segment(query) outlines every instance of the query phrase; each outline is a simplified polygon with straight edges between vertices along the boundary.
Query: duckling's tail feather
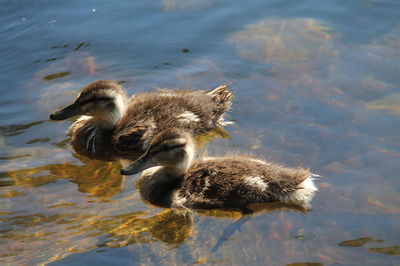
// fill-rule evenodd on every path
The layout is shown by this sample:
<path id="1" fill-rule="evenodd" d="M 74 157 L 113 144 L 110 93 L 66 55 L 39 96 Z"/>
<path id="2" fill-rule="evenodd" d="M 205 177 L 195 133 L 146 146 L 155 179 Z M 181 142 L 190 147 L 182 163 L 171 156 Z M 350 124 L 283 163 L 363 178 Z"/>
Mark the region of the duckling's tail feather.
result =
<path id="1" fill-rule="evenodd" d="M 229 85 L 225 84 L 223 84 L 208 92 L 209 95 L 212 96 L 214 102 L 215 102 L 220 106 L 222 107 L 223 106 L 224 111 L 225 111 L 229 110 L 232 104 L 233 93 L 232 92 L 229 88 Z"/>
<path id="2" fill-rule="evenodd" d="M 232 103 L 233 96 L 233 92 L 229 89 L 229 85 L 225 84 L 223 84 L 208 92 L 206 93 L 211 96 L 214 103 L 215 102 L 216 103 L 216 107 L 214 111 L 215 117 L 222 121 L 223 115 L 226 111 L 230 110 Z"/>
<path id="3" fill-rule="evenodd" d="M 315 180 L 321 176 L 312 173 L 306 177 L 301 183 L 297 185 L 296 189 L 287 195 L 286 195 L 284 200 L 283 201 L 300 205 L 307 209 L 311 208 L 310 202 L 313 198 L 315 194 L 315 192 L 319 190 L 318 189 L 315 184 Z"/>

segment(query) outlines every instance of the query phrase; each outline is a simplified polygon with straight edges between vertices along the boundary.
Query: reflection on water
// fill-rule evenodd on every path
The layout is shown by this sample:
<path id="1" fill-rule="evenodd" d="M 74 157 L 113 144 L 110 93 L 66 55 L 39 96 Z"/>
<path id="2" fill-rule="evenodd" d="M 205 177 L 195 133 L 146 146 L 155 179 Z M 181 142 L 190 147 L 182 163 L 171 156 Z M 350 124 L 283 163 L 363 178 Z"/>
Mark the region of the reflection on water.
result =
<path id="1" fill-rule="evenodd" d="M 25 187 L 31 187 L 42 186 L 60 179 L 64 179 L 76 184 L 79 192 L 103 199 L 110 198 L 121 191 L 123 184 L 123 176 L 119 174 L 121 165 L 113 163 L 94 161 L 92 161 L 82 158 L 84 165 L 76 165 L 68 163 L 55 164 L 31 168 L 7 171 L 2 173 L 2 177 L 8 180 L 7 186 L 13 185 Z"/>
<path id="2" fill-rule="evenodd" d="M 67 163 L 54 165 L 51 165 L 49 170 L 51 174 L 60 178 L 66 179 L 73 183 L 77 184 L 77 190 L 82 193 L 97 197 L 103 199 L 107 199 L 116 195 L 122 190 L 124 178 L 120 173 L 120 165 L 118 164 L 106 162 L 102 162 L 81 158 L 84 164 L 78 166 Z"/>
<path id="3" fill-rule="evenodd" d="M 117 5 L 104 1 L 42 3 L 34 2 L 21 6 L 12 0 L 3 4 L 0 50 L 4 51 L 0 65 L 2 81 L 0 107 L 0 261 L 2 265 L 53 263 L 88 264 L 112 262 L 116 264 L 220 264 L 317 265 L 342 264 L 397 265 L 399 252 L 400 212 L 399 184 L 398 180 L 400 151 L 399 125 L 400 43 L 399 3 L 395 0 L 363 1 L 317 5 L 312 1 L 252 1 L 248 3 L 221 0 L 199 1 L 164 0 L 139 2 L 123 1 Z M 322 176 L 318 185 L 320 190 L 313 202 L 313 210 L 306 214 L 283 206 L 265 205 L 254 215 L 227 239 L 215 253 L 209 253 L 226 228 L 240 217 L 238 213 L 215 210 L 184 214 L 146 204 L 135 187 L 136 176 L 125 178 L 119 174 L 120 165 L 85 159 L 72 153 L 65 133 L 71 121 L 55 123 L 47 120 L 50 112 L 72 101 L 83 86 L 96 79 L 112 79 L 123 82 L 129 94 L 158 87 L 210 89 L 228 81 L 234 90 L 235 102 L 228 118 L 237 121 L 224 132 L 215 132 L 198 139 L 199 145 L 206 144 L 209 155 L 220 155 L 234 151 L 249 152 L 290 165 L 305 165 Z"/>
<path id="4" fill-rule="evenodd" d="M 107 241 L 104 245 L 111 247 L 115 247 L 126 246 L 133 243 L 145 243 L 160 240 L 168 244 L 175 244 L 175 245 L 183 243 L 188 237 L 192 236 L 192 218 L 190 214 L 184 214 L 177 213 L 171 210 L 167 210 L 163 212 L 147 218 L 140 218 L 133 216 L 124 217 L 125 223 L 108 232 L 113 236 L 109 236 Z"/>
<path id="5" fill-rule="evenodd" d="M 38 122 L 34 122 L 23 125 L 14 125 L 0 126 L 0 136 L 6 136 L 4 137 L 15 136 L 24 133 L 25 131 L 33 126 L 39 125 L 43 123 L 43 121 L 36 121 Z"/>

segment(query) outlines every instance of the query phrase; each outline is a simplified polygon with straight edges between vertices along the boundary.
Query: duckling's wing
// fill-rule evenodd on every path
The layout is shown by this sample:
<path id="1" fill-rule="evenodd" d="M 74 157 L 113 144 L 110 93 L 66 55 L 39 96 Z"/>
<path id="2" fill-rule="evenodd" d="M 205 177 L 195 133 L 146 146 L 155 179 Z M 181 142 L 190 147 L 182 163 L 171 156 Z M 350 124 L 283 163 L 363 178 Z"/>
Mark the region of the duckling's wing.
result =
<path id="1" fill-rule="evenodd" d="M 124 128 L 123 130 L 119 131 L 113 136 L 113 140 L 115 148 L 121 152 L 138 153 L 143 153 L 146 148 L 144 144 L 148 142 L 146 141 L 149 137 L 148 130 L 145 125 L 136 125 L 138 126 Z"/>

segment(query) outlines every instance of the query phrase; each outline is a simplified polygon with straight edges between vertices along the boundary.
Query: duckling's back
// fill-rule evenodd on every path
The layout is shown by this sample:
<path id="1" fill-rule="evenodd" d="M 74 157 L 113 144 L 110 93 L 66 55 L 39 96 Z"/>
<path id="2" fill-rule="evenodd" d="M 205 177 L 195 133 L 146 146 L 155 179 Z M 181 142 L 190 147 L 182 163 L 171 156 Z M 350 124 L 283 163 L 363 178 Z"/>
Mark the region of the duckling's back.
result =
<path id="1" fill-rule="evenodd" d="M 231 104 L 232 94 L 226 86 L 220 87 L 210 92 L 200 91 L 180 91 L 164 90 L 156 92 L 139 94 L 131 98 L 129 106 L 124 115 L 120 120 L 116 127 L 114 135 L 114 140 L 116 148 L 122 152 L 140 151 L 144 153 L 154 135 L 168 128 L 179 128 L 184 129 L 195 136 L 199 136 L 220 125 L 224 113 L 229 109 Z"/>
<path id="2" fill-rule="evenodd" d="M 228 156 L 224 157 L 207 159 L 194 163 L 184 177 L 181 188 L 175 197 L 174 202 L 176 206 L 183 205 L 183 206 L 205 208 L 203 207 L 218 208 L 224 207 L 229 208 L 244 208 L 250 203 L 257 203 L 278 201 L 292 203 L 308 208 L 308 202 L 311 200 L 316 189 L 312 181 L 312 174 L 308 169 L 300 168 L 295 169 L 282 166 L 278 164 L 266 162 L 255 158 L 243 156 Z"/>

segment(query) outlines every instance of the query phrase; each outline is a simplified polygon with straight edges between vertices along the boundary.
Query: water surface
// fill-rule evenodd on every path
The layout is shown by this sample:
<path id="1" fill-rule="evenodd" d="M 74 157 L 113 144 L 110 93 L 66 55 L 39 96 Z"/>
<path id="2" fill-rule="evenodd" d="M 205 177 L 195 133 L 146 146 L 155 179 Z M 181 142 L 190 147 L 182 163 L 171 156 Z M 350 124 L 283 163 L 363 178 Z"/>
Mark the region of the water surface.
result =
<path id="1" fill-rule="evenodd" d="M 122 1 L 1 1 L 0 22 L 1 83 L 0 116 L 0 264 L 121 264 L 237 264 L 295 265 L 308 262 L 317 265 L 397 265 L 400 253 L 400 199 L 399 195 L 400 149 L 400 5 L 397 0 L 343 2 L 338 0 L 322 4 L 318 1 L 281 1 L 180 0 Z M 216 138 L 208 144 L 209 153 L 219 155 L 232 151 L 251 153 L 292 166 L 304 165 L 321 175 L 318 194 L 313 201 L 313 210 L 306 214 L 288 208 L 271 205 L 264 206 L 213 254 L 210 250 L 226 226 L 239 217 L 238 213 L 216 211 L 184 215 L 150 205 L 143 201 L 135 185 L 136 176 L 123 178 L 119 173 L 120 165 L 85 159 L 73 153 L 66 136 L 66 130 L 72 121 L 54 122 L 48 120 L 49 113 L 73 100 L 82 86 L 96 79 L 112 79 L 121 82 L 129 94 L 159 87 L 209 89 L 228 81 L 235 92 L 234 106 L 228 118 L 237 121 L 226 129 L 231 138 Z"/>

